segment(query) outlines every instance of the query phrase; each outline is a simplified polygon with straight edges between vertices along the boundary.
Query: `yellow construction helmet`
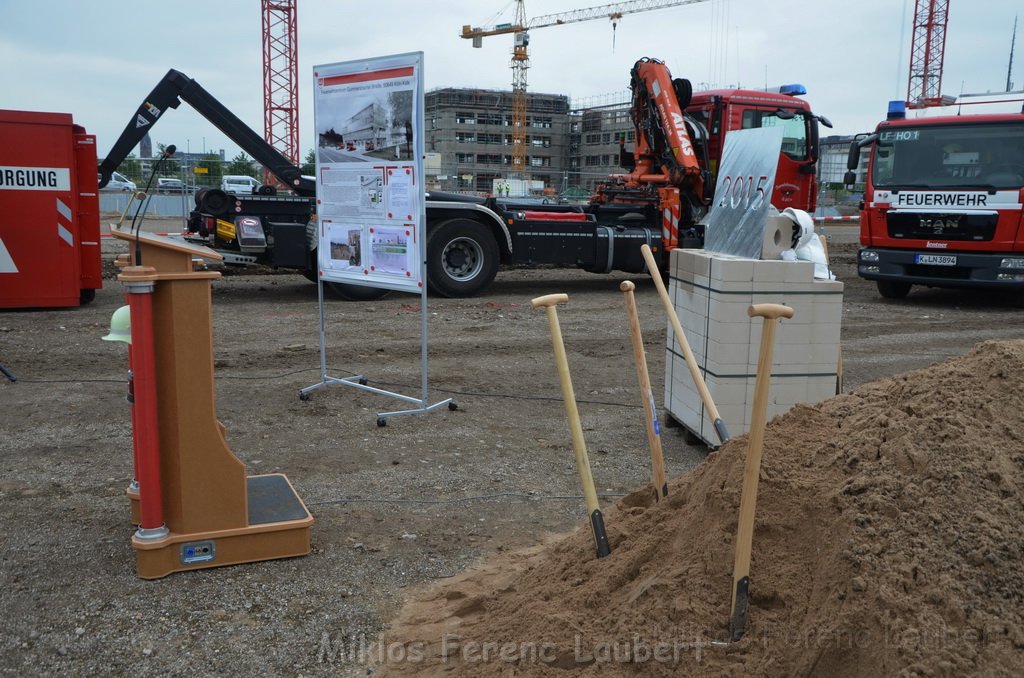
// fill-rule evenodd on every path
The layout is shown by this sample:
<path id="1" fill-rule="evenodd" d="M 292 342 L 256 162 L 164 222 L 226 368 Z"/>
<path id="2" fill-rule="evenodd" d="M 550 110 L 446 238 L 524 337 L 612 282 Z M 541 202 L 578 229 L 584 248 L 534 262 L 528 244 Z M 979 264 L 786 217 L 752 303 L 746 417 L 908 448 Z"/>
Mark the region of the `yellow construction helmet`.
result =
<path id="1" fill-rule="evenodd" d="M 109 334 L 100 338 L 107 341 L 118 341 L 131 344 L 131 337 L 130 308 L 127 304 L 116 310 L 112 315 Z"/>

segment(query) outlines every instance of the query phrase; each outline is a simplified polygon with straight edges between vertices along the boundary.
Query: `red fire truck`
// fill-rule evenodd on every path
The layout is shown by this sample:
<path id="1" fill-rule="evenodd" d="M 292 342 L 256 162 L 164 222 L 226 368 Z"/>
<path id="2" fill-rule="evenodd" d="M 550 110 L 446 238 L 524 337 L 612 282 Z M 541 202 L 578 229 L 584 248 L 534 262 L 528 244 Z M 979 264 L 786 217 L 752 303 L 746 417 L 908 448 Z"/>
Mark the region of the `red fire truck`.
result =
<path id="1" fill-rule="evenodd" d="M 890 104 L 890 118 L 879 124 L 874 133 L 855 140 L 851 146 L 845 183 L 852 186 L 861 148 L 871 146 L 860 228 L 859 276 L 876 282 L 880 295 L 889 298 L 904 298 L 915 284 L 936 287 L 1024 288 L 1024 221 L 1022 217 L 1024 186 L 1024 99 L 1000 101 L 1016 108 L 1016 112 L 982 113 L 966 103 L 914 112 L 908 118 L 901 101 Z"/>

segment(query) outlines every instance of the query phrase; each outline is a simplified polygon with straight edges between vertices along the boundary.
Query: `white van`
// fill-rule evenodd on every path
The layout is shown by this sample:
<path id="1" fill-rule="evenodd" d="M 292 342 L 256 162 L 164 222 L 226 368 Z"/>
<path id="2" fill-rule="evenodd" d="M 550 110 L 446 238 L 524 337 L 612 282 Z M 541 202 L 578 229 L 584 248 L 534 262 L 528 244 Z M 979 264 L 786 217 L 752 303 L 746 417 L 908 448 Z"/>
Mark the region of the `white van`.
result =
<path id="1" fill-rule="evenodd" d="M 225 175 L 222 178 L 220 189 L 227 193 L 240 194 L 251 194 L 261 185 L 258 181 L 251 177 L 243 175 Z"/>
<path id="2" fill-rule="evenodd" d="M 111 177 L 108 183 L 102 190 L 107 191 L 135 191 L 137 187 L 135 183 L 128 179 L 123 175 L 116 171 L 111 173 Z"/>

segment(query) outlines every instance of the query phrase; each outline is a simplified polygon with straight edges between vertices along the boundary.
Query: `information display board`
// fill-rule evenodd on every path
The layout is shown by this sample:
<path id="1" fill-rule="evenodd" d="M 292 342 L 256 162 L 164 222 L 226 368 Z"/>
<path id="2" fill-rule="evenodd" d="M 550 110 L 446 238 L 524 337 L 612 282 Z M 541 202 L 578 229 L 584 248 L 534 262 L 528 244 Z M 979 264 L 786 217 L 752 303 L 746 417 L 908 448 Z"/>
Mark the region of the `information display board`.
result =
<path id="1" fill-rule="evenodd" d="M 314 67 L 314 118 L 317 137 L 316 166 L 319 269 L 321 280 L 414 292 L 423 291 L 425 251 L 424 234 L 423 141 L 423 52 L 418 52 L 324 65 Z"/>

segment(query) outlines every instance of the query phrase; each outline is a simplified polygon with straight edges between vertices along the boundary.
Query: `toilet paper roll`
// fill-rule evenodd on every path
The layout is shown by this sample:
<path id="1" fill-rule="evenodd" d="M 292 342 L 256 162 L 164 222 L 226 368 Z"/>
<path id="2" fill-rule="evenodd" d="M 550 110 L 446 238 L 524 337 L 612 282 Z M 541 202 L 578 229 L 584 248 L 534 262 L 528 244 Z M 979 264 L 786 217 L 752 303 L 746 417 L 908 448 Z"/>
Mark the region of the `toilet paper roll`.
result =
<path id="1" fill-rule="evenodd" d="M 791 248 L 792 244 L 792 222 L 785 218 L 769 217 L 765 224 L 760 257 L 763 260 L 779 260 L 783 250 Z"/>

